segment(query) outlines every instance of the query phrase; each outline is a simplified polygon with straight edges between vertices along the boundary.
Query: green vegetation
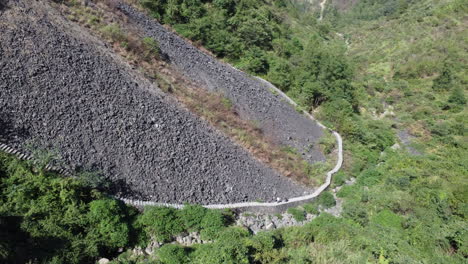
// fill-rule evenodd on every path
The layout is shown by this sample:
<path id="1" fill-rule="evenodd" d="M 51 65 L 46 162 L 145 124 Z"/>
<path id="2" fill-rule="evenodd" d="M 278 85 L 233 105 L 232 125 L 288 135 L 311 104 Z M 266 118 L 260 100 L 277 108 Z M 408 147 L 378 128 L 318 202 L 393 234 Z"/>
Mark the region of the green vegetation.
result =
<path id="1" fill-rule="evenodd" d="M 247 71 L 263 76 L 293 97 L 305 110 L 313 110 L 325 124 L 339 131 L 345 142 L 345 167 L 335 178 L 337 185 L 352 177 L 358 179 L 354 185 L 344 187 L 336 194 L 344 200 L 342 217 L 336 218 L 324 214 L 303 227 L 265 233 L 280 243 L 281 247 L 263 247 L 257 252 L 248 255 L 259 263 L 451 263 L 463 263 L 468 255 L 466 235 L 467 217 L 466 151 L 467 147 L 466 127 L 467 117 L 466 103 L 467 71 L 467 7 L 463 0 L 386 1 L 382 0 L 362 0 L 342 11 L 335 8 L 332 1 L 326 8 L 324 20 L 320 22 L 306 12 L 295 12 L 289 1 L 205 1 L 197 3 L 200 11 L 194 16 L 170 15 L 171 5 L 183 10 L 185 1 L 162 2 L 157 11 L 147 4 L 154 1 L 146 0 L 143 5 L 153 11 L 153 15 L 165 23 L 171 24 L 179 33 L 200 43 L 219 56 Z M 329 207 L 336 203 L 329 192 L 313 203 L 304 206 L 305 212 L 316 213 L 319 207 Z M 401 148 L 389 148 L 398 142 L 397 132 L 405 129 L 411 136 L 412 145 Z M 300 209 L 289 209 L 291 213 L 300 219 L 304 212 Z M 414 155 L 406 151 L 406 147 L 416 148 L 422 155 Z M 331 142 L 325 137 L 321 145 L 328 152 Z"/>
<path id="2" fill-rule="evenodd" d="M 323 192 L 318 198 L 318 204 L 322 206 L 324 208 L 328 208 L 332 207 L 336 205 L 336 201 L 335 200 L 332 193 L 328 192 Z"/>
<path id="3" fill-rule="evenodd" d="M 143 56 L 148 58 L 157 57 L 158 57 L 160 52 L 159 43 L 152 38 L 150 37 L 146 37 L 142 39 L 142 43 L 144 48 L 143 51 Z"/>
<path id="4" fill-rule="evenodd" d="M 324 43 L 329 37 L 330 28 L 317 25 L 315 21 L 304 16 L 301 18 L 290 1 L 274 0 L 257 1 L 253 0 L 211 0 L 207 1 L 197 0 L 184 1 L 180 0 L 171 1 L 161 0 L 141 0 L 142 6 L 149 10 L 151 15 L 163 23 L 170 24 L 182 35 L 203 45 L 219 57 L 227 59 L 241 69 L 257 75 L 261 75 L 283 90 L 296 97 L 300 103 L 308 109 L 318 106 L 324 102 L 339 98 L 347 100 L 353 107 L 357 107 L 356 90 L 351 83 L 353 71 L 344 54 L 345 50 L 341 42 Z"/>
<path id="5" fill-rule="evenodd" d="M 116 257 L 118 248 L 130 248 L 138 245 L 145 246 L 151 238 L 160 241 L 170 241 L 173 236 L 189 231 L 200 231 L 203 239 L 215 239 L 229 222 L 232 216 L 227 212 L 208 210 L 200 206 L 187 205 L 183 210 L 159 207 L 148 207 L 141 215 L 135 209 L 107 196 L 103 193 L 84 184 L 80 179 L 64 178 L 36 167 L 32 167 L 32 163 L 20 161 L 10 155 L 0 154 L 0 262 L 17 262 L 24 263 L 34 259 L 44 263 L 90 263 L 98 257 Z M 162 258 L 177 249 L 168 247 L 160 253 Z"/>
<path id="6" fill-rule="evenodd" d="M 82 263 L 99 256 L 112 256 L 119 247 L 131 245 L 131 218 L 136 212 L 115 200 L 108 199 L 101 193 L 85 186 L 77 180 L 65 178 L 40 170 L 35 174 L 27 163 L 21 162 L 7 155 L 0 154 L 0 222 L 1 227 L 0 248 L 2 260 L 8 262 L 25 262 L 29 259 L 37 259 L 54 263 L 66 262 L 71 263 Z"/>
<path id="7" fill-rule="evenodd" d="M 147 208 L 141 216 L 137 219 L 137 225 L 145 231 L 145 233 L 153 237 L 158 241 L 164 242 L 170 240 L 172 236 L 180 233 L 183 231 L 183 226 L 181 221 L 177 216 L 177 209 L 168 208 L 160 207 L 162 208 L 155 207 L 153 208 Z"/>
<path id="8" fill-rule="evenodd" d="M 324 134 L 325 134 L 321 139 L 319 143 L 321 145 L 323 153 L 328 154 L 329 154 L 336 148 L 336 144 L 337 144 L 335 136 L 330 132 L 328 130 L 324 130 Z"/>
<path id="9" fill-rule="evenodd" d="M 170 240 L 173 235 L 185 231 L 197 231 L 213 242 L 185 248 L 175 245 L 164 245 L 149 259 L 134 257 L 128 251 L 114 259 L 114 263 L 275 263 L 465 263 L 468 256 L 468 188 L 466 179 L 467 165 L 466 105 L 467 69 L 467 7 L 464 0 L 432 0 L 414 1 L 361 0 L 344 12 L 328 5 L 323 22 L 319 23 L 308 12 L 295 12 L 288 1 L 254 1 L 244 0 L 182 1 L 146 0 L 142 3 L 161 21 L 172 24 L 180 33 L 200 42 L 216 54 L 242 66 L 246 70 L 265 76 L 298 101 L 305 110 L 314 109 L 323 122 L 341 132 L 345 142 L 345 163 L 341 172 L 334 176 L 335 185 L 352 177 L 356 178 L 356 184 L 343 186 L 336 195 L 343 200 L 343 210 L 340 218 L 323 213 L 302 227 L 289 227 L 253 235 L 241 227 L 228 227 L 229 214 L 207 210 L 197 206 L 189 206 L 179 211 L 166 208 L 149 208 L 141 214 L 77 180 L 63 178 L 40 170 L 36 174 L 30 164 L 22 163 L 8 155 L 0 154 L 0 261 L 7 262 L 36 259 L 41 262 L 72 263 L 92 262 L 97 257 L 114 257 L 119 247 L 127 249 L 147 243 L 150 237 L 161 240 Z M 300 220 L 305 212 L 317 214 L 319 209 L 333 206 L 336 202 L 331 193 L 326 192 L 314 202 L 288 211 Z M 397 141 L 397 133 L 406 129 L 420 154 L 415 155 L 402 148 L 391 148 Z M 350 44 L 348 48 L 337 33 L 343 33 Z M 112 27 L 104 31 L 111 36 L 116 32 Z M 384 114 L 391 107 L 394 114 Z M 328 147 L 326 137 L 321 146 Z"/>
<path id="10" fill-rule="evenodd" d="M 305 212 L 304 211 L 297 208 L 290 208 L 286 211 L 290 214 L 291 214 L 296 221 L 301 222 L 305 220 L 306 220 Z"/>

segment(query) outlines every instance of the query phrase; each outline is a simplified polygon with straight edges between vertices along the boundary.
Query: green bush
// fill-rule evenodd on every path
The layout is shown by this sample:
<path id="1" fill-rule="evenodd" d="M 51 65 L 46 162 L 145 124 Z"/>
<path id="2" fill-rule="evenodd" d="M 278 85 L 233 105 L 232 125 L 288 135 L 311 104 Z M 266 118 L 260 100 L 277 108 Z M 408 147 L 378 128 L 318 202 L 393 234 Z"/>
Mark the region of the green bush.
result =
<path id="1" fill-rule="evenodd" d="M 307 245 L 312 242 L 314 241 L 314 232 L 309 228 L 307 228 L 295 227 L 294 226 L 289 228 L 281 230 L 281 233 L 284 244 L 286 248 L 295 248 L 302 245 Z"/>
<path id="2" fill-rule="evenodd" d="M 267 79 L 273 84 L 279 88 L 284 91 L 287 91 L 290 87 L 292 83 L 292 80 L 291 67 L 288 61 L 279 58 L 271 61 L 270 62 L 270 69 L 268 73 Z"/>
<path id="3" fill-rule="evenodd" d="M 274 234 L 266 232 L 259 232 L 258 234 L 251 238 L 249 242 L 254 249 L 259 252 L 263 252 L 272 250 L 277 247 L 279 243 L 278 239 Z"/>
<path id="4" fill-rule="evenodd" d="M 124 247 L 129 244 L 129 226 L 126 220 L 126 206 L 119 201 L 110 199 L 105 199 L 103 200 L 98 200 L 92 201 L 89 205 L 89 211 L 86 216 L 87 216 L 89 222 L 88 233 L 86 238 L 89 242 L 88 248 L 94 248 L 93 250 L 97 256 L 100 247 L 105 247 L 109 249 L 116 249 L 120 247 Z"/>
<path id="5" fill-rule="evenodd" d="M 467 100 L 464 94 L 464 93 L 463 89 L 459 86 L 455 86 L 452 90 L 452 91 L 448 100 L 448 103 L 455 104 L 455 105 L 464 106 L 467 102 Z"/>
<path id="6" fill-rule="evenodd" d="M 177 210 L 172 208 L 164 207 L 146 207 L 143 213 L 138 217 L 137 222 L 137 226 L 142 228 L 146 233 L 157 240 L 162 242 L 170 240 L 173 236 L 178 234 L 184 231 L 184 224 L 179 218 L 177 214 Z"/>
<path id="7" fill-rule="evenodd" d="M 255 47 L 246 52 L 245 56 L 241 59 L 240 65 L 240 69 L 245 70 L 252 73 L 259 74 L 265 74 L 268 72 L 269 68 L 269 63 L 267 59 L 267 57 L 264 51 L 257 47 Z"/>
<path id="8" fill-rule="evenodd" d="M 375 215 L 371 218 L 371 222 L 385 227 L 389 227 L 399 229 L 403 228 L 402 227 L 402 218 L 391 211 L 387 209 L 381 211 Z"/>
<path id="9" fill-rule="evenodd" d="M 306 217 L 304 210 L 298 209 L 300 208 L 296 208 L 290 207 L 292 208 L 288 208 L 287 212 L 292 215 L 295 220 L 299 222 L 305 221 Z"/>
<path id="10" fill-rule="evenodd" d="M 337 192 L 337 196 L 341 198 L 343 198 L 351 196 L 353 194 L 354 194 L 356 187 L 354 186 L 349 185 L 345 185 Z"/>
<path id="11" fill-rule="evenodd" d="M 255 263 L 279 263 L 286 260 L 283 252 L 279 250 L 282 242 L 279 236 L 270 232 L 259 232 L 248 241 L 248 243 L 252 249 L 253 253 L 251 255 Z"/>
<path id="12" fill-rule="evenodd" d="M 303 205 L 305 212 L 307 213 L 316 215 L 319 214 L 318 205 L 317 207 L 316 203 L 306 203 L 308 204 Z"/>
<path id="13" fill-rule="evenodd" d="M 185 249 L 177 245 L 169 244 L 167 244 L 163 246 L 157 251 L 157 254 L 160 260 L 163 264 L 178 264 L 189 263 L 188 260 L 188 255 L 185 250 Z"/>
<path id="14" fill-rule="evenodd" d="M 191 231 L 200 231 L 202 228 L 202 223 L 204 218 L 208 212 L 208 209 L 205 208 L 199 205 L 190 205 L 186 204 L 184 208 L 179 211 L 178 214 L 181 221 L 184 225 L 185 229 Z"/>
<path id="15" fill-rule="evenodd" d="M 446 91 L 451 89 L 453 84 L 453 70 L 452 72 L 453 65 L 446 61 L 443 66 L 442 71 L 436 79 L 434 79 L 433 84 L 433 89 L 437 91 Z"/>
<path id="16" fill-rule="evenodd" d="M 441 122 L 432 126 L 431 131 L 432 134 L 436 136 L 443 137 L 447 136 L 452 133 L 449 125 L 447 122 Z"/>
<path id="17" fill-rule="evenodd" d="M 245 240 L 249 234 L 247 230 L 237 227 L 231 227 L 218 234 L 218 239 L 214 243 L 198 246 L 196 251 L 192 255 L 192 263 L 202 264 L 209 263 L 217 264 L 232 263 L 250 263 L 249 258 L 249 248 L 246 244 Z"/>
<path id="18" fill-rule="evenodd" d="M 115 42 L 121 42 L 125 41 L 127 37 L 125 33 L 123 32 L 118 24 L 110 24 L 105 26 L 100 29 L 101 33 L 107 38 Z"/>
<path id="19" fill-rule="evenodd" d="M 345 202 L 343 208 L 343 216 L 344 216 L 353 220 L 363 226 L 366 226 L 369 220 L 367 210 L 360 204 L 353 201 L 349 201 L 351 202 Z"/>
<path id="20" fill-rule="evenodd" d="M 370 170 L 363 171 L 359 176 L 358 175 L 357 181 L 364 186 L 372 186 L 377 184 L 382 180 L 382 176 L 380 172 L 374 169 Z"/>
<path id="21" fill-rule="evenodd" d="M 335 125 L 338 130 L 342 129 L 347 125 L 346 123 L 353 114 L 354 111 L 352 105 L 347 101 L 343 99 L 335 99 L 337 100 L 332 100 L 324 104 L 322 109 L 320 113 L 320 117 L 330 122 Z"/>
<path id="22" fill-rule="evenodd" d="M 334 186 L 342 186 L 346 183 L 347 177 L 346 173 L 341 170 L 340 171 L 333 175 L 333 182 Z"/>
<path id="23" fill-rule="evenodd" d="M 325 192 L 324 192 L 318 197 L 318 201 L 317 202 L 324 208 L 328 208 L 332 207 L 336 205 L 336 202 L 334 198 L 333 194 L 327 191 Z"/>
<path id="24" fill-rule="evenodd" d="M 144 52 L 143 56 L 147 58 L 151 58 L 149 57 L 154 56 L 158 57 L 160 52 L 160 49 L 159 44 L 154 38 L 148 37 L 146 37 L 142 39 L 142 41 L 144 48 Z"/>
<path id="25" fill-rule="evenodd" d="M 202 220 L 201 225 L 202 230 L 201 233 L 202 238 L 206 240 L 213 239 L 217 238 L 220 232 L 221 232 L 225 225 L 225 218 L 222 212 L 218 210 L 208 210 Z"/>

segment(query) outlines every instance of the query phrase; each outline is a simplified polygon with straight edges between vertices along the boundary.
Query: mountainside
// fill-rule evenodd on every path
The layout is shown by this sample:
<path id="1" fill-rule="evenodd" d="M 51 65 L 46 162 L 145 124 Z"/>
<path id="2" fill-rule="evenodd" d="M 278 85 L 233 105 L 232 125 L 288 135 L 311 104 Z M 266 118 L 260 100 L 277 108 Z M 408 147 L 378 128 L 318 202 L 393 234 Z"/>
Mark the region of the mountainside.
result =
<path id="1" fill-rule="evenodd" d="M 157 0 L 32 2 L 11 0 L 0 5 L 0 115 L 6 108 L 9 116 L 0 116 L 0 133 L 16 146 L 33 136 L 51 144 L 53 135 L 70 135 L 74 140 L 60 142 L 71 162 L 92 160 L 111 171 L 122 171 L 121 178 L 138 179 L 132 171 L 143 172 L 142 181 L 160 173 L 159 167 L 168 168 L 164 179 L 177 179 L 187 172 L 196 172 L 194 179 L 181 184 L 162 181 L 154 200 L 183 201 L 173 194 L 194 189 L 195 198 L 183 193 L 185 200 L 208 201 L 270 199 L 279 193 L 299 195 L 304 189 L 283 176 L 315 186 L 335 162 L 337 143 L 329 131 L 320 129 L 301 114 L 306 111 L 343 137 L 344 162 L 328 189 L 315 199 L 276 214 L 255 211 L 209 210 L 201 206 L 187 205 L 180 209 L 150 206 L 140 212 L 109 196 L 103 186 L 96 186 L 86 177 L 68 178 L 44 169 L 44 164 L 36 161 L 24 161 L 0 151 L 0 262 L 91 263 L 97 261 L 115 263 L 327 263 L 466 263 L 468 256 L 468 134 L 468 78 L 468 7 L 465 0 L 260 0 Z M 117 116 L 124 124 L 115 124 L 102 118 L 108 98 L 112 98 Z M 98 140 L 93 144 L 118 155 L 111 158 L 100 156 L 100 149 L 88 154 L 83 148 L 94 134 Z M 297 102 L 297 107 L 290 107 L 275 90 L 262 85 L 255 76 L 264 78 Z M 167 132 L 158 131 L 146 113 L 157 116 L 174 127 Z M 238 189 L 225 195 L 216 183 L 234 184 Z M 151 190 L 151 185 L 143 181 L 134 190 Z M 88 117 L 92 122 L 74 122 L 77 115 Z M 96 130 L 93 124 L 103 124 L 112 129 Z M 42 93 L 41 86 L 60 93 Z M 46 121 L 61 120 L 51 128 Z M 133 155 L 126 155 L 128 147 L 134 149 Z M 79 124 L 70 129 L 62 124 Z M 190 159 L 179 167 L 178 160 Z M 119 147 L 128 140 L 131 146 Z M 243 71 L 234 70 L 226 62 Z M 165 161 L 156 164 L 156 157 Z"/>
<path id="2" fill-rule="evenodd" d="M 158 42 L 162 52 L 169 60 L 180 68 L 191 79 L 198 82 L 211 91 L 224 94 L 232 102 L 236 109 L 243 118 L 249 120 L 254 120 L 267 136 L 272 138 L 281 145 L 288 145 L 298 150 L 307 160 L 314 161 L 323 160 L 323 156 L 317 147 L 317 143 L 322 133 L 321 128 L 305 116 L 299 114 L 286 102 L 282 101 L 280 97 L 268 90 L 260 81 L 253 79 L 246 74 L 233 68 L 229 65 L 222 64 L 209 55 L 205 54 L 175 35 L 169 32 L 155 20 L 148 17 L 127 5 L 122 5 L 118 7 L 128 16 L 130 22 L 135 24 L 148 36 L 152 37 Z"/>
<path id="3" fill-rule="evenodd" d="M 112 192 L 120 196 L 163 202 L 222 203 L 259 200 L 271 201 L 279 197 L 301 196 L 307 189 L 282 178 L 280 174 L 260 163 L 249 154 L 203 122 L 179 107 L 159 90 L 112 56 L 100 43 L 65 21 L 45 7 L 25 2 L 10 3 L 2 15 L 0 78 L 2 120 L 9 129 L 2 129 L 1 135 L 8 139 L 8 143 L 19 147 L 30 140 L 45 149 L 56 149 L 67 164 L 78 168 L 96 170 L 112 181 Z"/>

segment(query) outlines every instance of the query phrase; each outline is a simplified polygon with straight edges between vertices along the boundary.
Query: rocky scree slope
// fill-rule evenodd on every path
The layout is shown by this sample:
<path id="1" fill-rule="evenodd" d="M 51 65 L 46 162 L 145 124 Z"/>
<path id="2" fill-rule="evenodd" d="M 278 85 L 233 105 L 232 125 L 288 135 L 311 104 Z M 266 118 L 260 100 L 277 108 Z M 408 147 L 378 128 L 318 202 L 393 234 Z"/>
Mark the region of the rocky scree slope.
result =
<path id="1" fill-rule="evenodd" d="M 199 83 L 211 91 L 220 92 L 230 99 L 242 118 L 255 121 L 266 135 L 282 145 L 288 145 L 300 151 L 308 162 L 322 161 L 325 159 L 318 147 L 317 143 L 323 133 L 321 128 L 307 117 L 299 113 L 279 96 L 270 92 L 261 81 L 257 80 L 246 74 L 220 62 L 211 56 L 201 51 L 180 37 L 165 28 L 155 20 L 126 4 L 122 3 L 117 7 L 128 17 L 130 22 L 140 29 L 144 34 L 153 38 L 159 42 L 161 52 L 174 64 L 192 80 Z"/>
<path id="2" fill-rule="evenodd" d="M 75 168 L 83 167 L 97 169 L 112 182 L 112 192 L 121 197 L 175 203 L 226 203 L 259 200 L 270 201 L 278 197 L 288 197 L 301 195 L 308 190 L 297 185 L 254 159 L 250 154 L 210 127 L 206 123 L 180 107 L 158 89 L 135 72 L 118 57 L 114 55 L 101 43 L 76 25 L 68 22 L 43 1 L 9 1 L 0 14 L 0 138 L 19 149 L 29 140 L 33 139 L 44 148 L 57 150 L 65 162 Z"/>

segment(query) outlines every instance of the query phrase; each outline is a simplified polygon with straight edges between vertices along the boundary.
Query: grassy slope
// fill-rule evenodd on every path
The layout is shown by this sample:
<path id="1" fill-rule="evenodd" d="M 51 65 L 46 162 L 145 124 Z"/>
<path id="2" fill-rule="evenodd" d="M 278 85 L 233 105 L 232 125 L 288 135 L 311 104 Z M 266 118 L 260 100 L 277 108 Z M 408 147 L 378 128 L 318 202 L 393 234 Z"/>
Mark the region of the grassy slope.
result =
<path id="1" fill-rule="evenodd" d="M 465 235 L 467 210 L 466 160 L 467 138 L 466 132 L 467 114 L 466 106 L 446 108 L 451 91 L 434 91 L 433 81 L 443 69 L 444 61 L 450 61 L 454 79 L 450 87 L 462 87 L 466 98 L 468 47 L 466 39 L 468 19 L 466 6 L 460 1 L 421 1 L 408 6 L 407 10 L 400 14 L 368 20 L 356 18 L 358 13 L 353 10 L 332 22 L 338 22 L 337 32 L 345 33 L 350 39 L 349 57 L 353 60 L 357 70 L 355 81 L 365 92 L 361 101 L 361 118 L 369 120 L 375 119 L 375 113 L 381 114 L 388 105 L 393 107 L 396 116 L 389 115 L 382 121 L 391 123 L 395 130 L 407 130 L 416 137 L 414 145 L 423 152 L 423 156 L 412 156 L 400 151 L 388 151 L 387 155 L 379 157 L 377 166 L 367 163 L 367 169 L 357 175 L 359 184 L 343 190 L 339 195 L 346 197 L 345 216 L 360 221 L 370 219 L 369 223 L 361 223 L 382 236 L 373 242 L 374 246 L 381 243 L 382 254 L 397 264 L 422 261 L 456 263 L 457 256 L 467 256 Z M 393 233 L 380 227 L 377 231 L 373 219 L 388 208 L 402 219 L 402 224 L 394 226 Z M 353 141 L 348 147 L 358 162 L 362 162 L 362 150 Z M 376 176 L 369 175 L 366 171 L 378 172 Z M 391 221 L 388 216 L 381 221 Z M 368 217 L 358 217 L 359 213 Z"/>

